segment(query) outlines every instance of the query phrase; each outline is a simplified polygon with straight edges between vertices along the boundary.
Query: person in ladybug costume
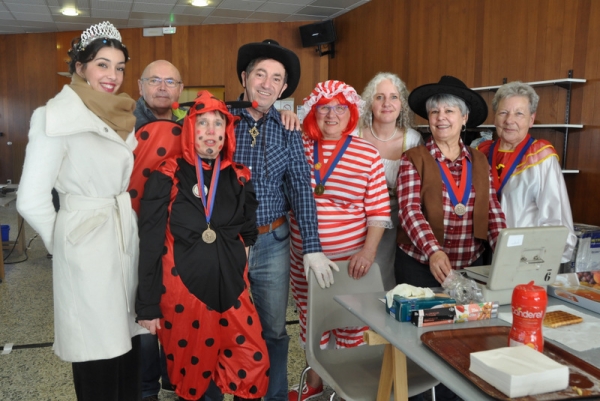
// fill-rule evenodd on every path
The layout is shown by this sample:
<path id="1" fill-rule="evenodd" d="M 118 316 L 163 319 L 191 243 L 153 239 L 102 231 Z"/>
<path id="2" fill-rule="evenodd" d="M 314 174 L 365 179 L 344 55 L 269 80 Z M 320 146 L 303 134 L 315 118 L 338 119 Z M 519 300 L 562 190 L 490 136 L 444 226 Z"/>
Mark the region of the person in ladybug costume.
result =
<path id="1" fill-rule="evenodd" d="M 232 115 L 225 104 L 206 91 L 201 91 L 184 119 L 181 135 L 182 154 L 165 160 L 148 178 L 140 203 L 139 224 L 140 243 L 139 282 L 136 303 L 137 320 L 139 324 L 158 336 L 167 356 L 167 371 L 178 396 L 184 400 L 201 400 L 212 378 L 222 392 L 233 394 L 235 399 L 258 399 L 266 393 L 269 379 L 269 360 L 260 322 L 249 293 L 247 257 L 248 247 L 253 245 L 257 238 L 256 211 L 258 204 L 248 168 L 231 160 L 236 146 L 234 127 L 237 118 Z"/>

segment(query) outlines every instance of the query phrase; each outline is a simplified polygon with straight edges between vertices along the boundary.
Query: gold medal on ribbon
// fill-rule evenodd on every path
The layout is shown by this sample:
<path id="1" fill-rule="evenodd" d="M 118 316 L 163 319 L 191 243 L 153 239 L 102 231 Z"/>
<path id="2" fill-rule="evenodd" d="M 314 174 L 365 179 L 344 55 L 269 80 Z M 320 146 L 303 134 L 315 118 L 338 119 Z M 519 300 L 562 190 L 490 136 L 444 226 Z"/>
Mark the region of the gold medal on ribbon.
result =
<path id="1" fill-rule="evenodd" d="M 465 215 L 467 210 L 465 205 L 461 203 L 458 203 L 454 208 L 455 213 L 459 216 L 461 216 Z"/>
<path id="2" fill-rule="evenodd" d="M 314 192 L 315 194 L 320 196 L 321 194 L 322 196 L 325 190 L 325 189 L 324 185 L 320 184 L 319 184 L 315 186 Z"/>
<path id="3" fill-rule="evenodd" d="M 321 163 L 316 163 L 314 166 L 315 170 L 317 170 L 317 171 L 321 169 L 322 165 Z"/>
<path id="4" fill-rule="evenodd" d="M 208 228 L 203 232 L 202 237 L 203 241 L 206 243 L 213 243 L 216 239 L 216 233 L 210 228 Z"/>

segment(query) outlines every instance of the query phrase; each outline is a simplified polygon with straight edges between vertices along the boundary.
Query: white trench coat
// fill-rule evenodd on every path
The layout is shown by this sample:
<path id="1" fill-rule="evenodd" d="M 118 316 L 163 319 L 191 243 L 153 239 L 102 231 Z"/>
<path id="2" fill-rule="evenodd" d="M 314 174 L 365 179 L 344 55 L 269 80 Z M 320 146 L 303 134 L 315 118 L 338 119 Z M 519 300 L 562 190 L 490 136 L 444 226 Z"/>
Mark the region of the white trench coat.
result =
<path id="1" fill-rule="evenodd" d="M 147 332 L 135 323 L 134 305 L 137 286 L 138 237 L 136 220 L 127 191 L 134 160 L 132 152 L 136 143 L 133 131 L 125 141 L 85 106 L 79 97 L 68 85 L 59 94 L 33 113 L 23 172 L 17 195 L 17 207 L 19 212 L 40 235 L 49 252 L 53 254 L 53 277 L 55 336 L 54 351 L 64 361 L 77 362 L 112 358 L 122 355 L 131 349 L 131 336 Z M 51 199 L 51 190 L 54 186 L 60 197 L 60 211 L 56 214 Z"/>

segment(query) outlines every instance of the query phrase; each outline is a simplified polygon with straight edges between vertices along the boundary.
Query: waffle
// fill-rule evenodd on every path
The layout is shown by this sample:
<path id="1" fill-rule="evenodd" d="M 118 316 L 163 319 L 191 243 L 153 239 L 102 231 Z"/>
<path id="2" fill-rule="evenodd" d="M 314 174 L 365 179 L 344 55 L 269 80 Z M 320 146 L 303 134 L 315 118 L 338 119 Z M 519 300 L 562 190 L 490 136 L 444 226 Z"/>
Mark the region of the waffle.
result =
<path id="1" fill-rule="evenodd" d="M 555 328 L 567 325 L 576 324 L 583 322 L 583 318 L 564 311 L 554 311 L 550 312 L 547 312 L 544 318 L 543 323 L 544 326 L 552 328 Z"/>

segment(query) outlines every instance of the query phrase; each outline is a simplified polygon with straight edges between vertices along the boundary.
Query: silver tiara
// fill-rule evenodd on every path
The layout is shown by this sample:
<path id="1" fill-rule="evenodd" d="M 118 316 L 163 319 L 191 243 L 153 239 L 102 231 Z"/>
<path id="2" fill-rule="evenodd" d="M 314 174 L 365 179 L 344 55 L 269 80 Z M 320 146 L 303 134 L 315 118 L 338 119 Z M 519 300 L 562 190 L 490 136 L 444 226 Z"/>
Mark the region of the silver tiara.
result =
<path id="1" fill-rule="evenodd" d="M 100 38 L 115 39 L 121 42 L 121 36 L 118 30 L 110 22 L 107 21 L 94 25 L 87 29 L 81 34 L 81 38 L 79 46 L 80 50 L 85 48 L 89 44 L 95 40 Z"/>

